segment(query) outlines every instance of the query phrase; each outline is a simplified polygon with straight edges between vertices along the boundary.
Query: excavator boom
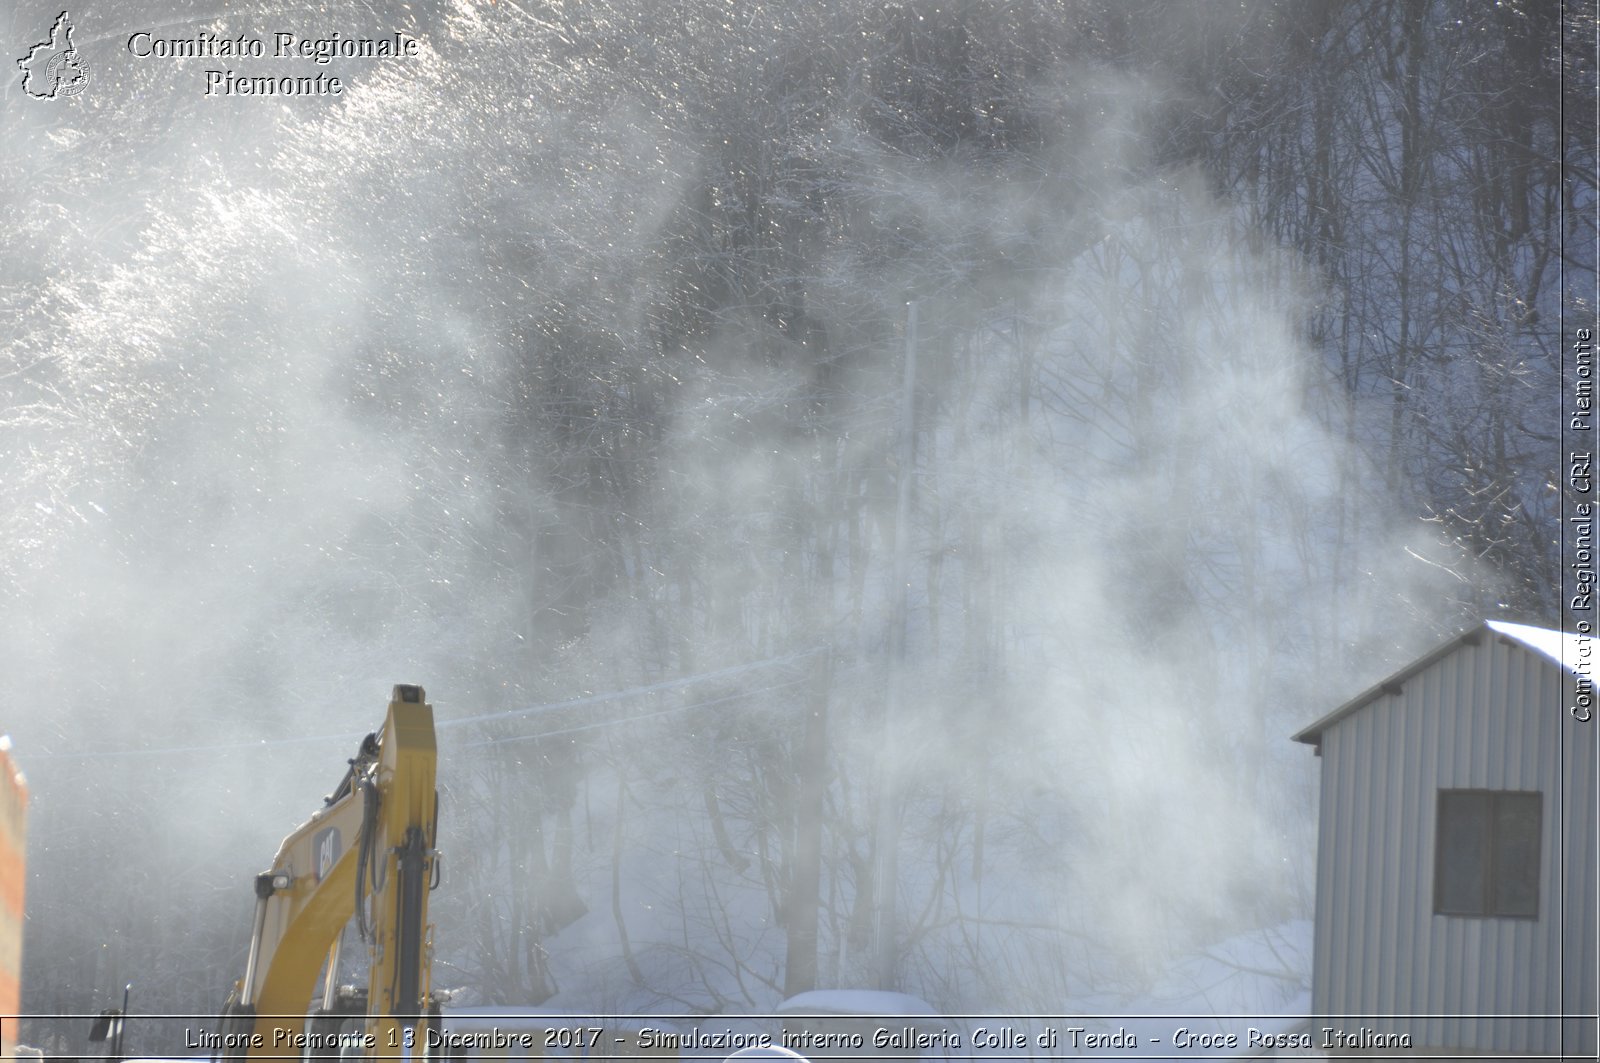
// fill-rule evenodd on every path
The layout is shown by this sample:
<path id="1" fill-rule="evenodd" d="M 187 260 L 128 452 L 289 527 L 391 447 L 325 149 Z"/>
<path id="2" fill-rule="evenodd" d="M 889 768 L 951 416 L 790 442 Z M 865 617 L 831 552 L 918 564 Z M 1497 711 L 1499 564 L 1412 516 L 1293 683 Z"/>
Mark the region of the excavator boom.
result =
<path id="1" fill-rule="evenodd" d="M 332 1035 L 339 1022 L 315 1022 L 305 1030 L 320 971 L 327 974 L 318 1003 L 323 1014 L 339 1011 L 336 989 L 340 939 L 353 918 L 370 948 L 364 1044 L 368 1058 L 391 1059 L 410 1055 L 409 1047 L 426 1043 L 426 1017 L 431 1005 L 428 895 L 437 879 L 436 749 L 432 709 L 421 687 L 396 685 L 382 730 L 367 737 L 340 785 L 314 816 L 284 840 L 270 870 L 255 878 L 257 904 L 245 973 L 224 1011 L 221 1048 L 233 1061 L 337 1055 L 337 1047 L 319 1041 Z"/>

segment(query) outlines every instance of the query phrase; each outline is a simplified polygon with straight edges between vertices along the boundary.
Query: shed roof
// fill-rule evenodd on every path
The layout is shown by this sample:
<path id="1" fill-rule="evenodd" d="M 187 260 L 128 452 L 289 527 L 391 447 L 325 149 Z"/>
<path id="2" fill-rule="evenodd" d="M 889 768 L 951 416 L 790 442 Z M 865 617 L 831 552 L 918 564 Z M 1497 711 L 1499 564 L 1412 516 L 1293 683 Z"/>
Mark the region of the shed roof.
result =
<path id="1" fill-rule="evenodd" d="M 1293 741 L 1320 746 L 1322 734 L 1327 728 L 1386 694 L 1397 694 L 1409 678 L 1465 645 L 1476 645 L 1487 632 L 1519 645 L 1583 680 L 1592 682 L 1592 676 L 1580 668 L 1579 661 L 1595 662 L 1594 637 L 1489 619 L 1461 633 L 1343 704 L 1293 736 Z"/>

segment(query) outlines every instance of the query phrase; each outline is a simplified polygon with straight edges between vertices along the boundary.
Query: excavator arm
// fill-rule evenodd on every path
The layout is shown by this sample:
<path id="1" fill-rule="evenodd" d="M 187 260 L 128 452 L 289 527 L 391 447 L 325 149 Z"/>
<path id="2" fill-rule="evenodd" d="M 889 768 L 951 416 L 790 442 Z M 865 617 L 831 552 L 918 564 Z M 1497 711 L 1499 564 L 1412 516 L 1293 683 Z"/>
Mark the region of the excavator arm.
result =
<path id="1" fill-rule="evenodd" d="M 256 909 L 245 972 L 223 1012 L 221 1047 L 230 1061 L 337 1055 L 337 1049 L 318 1041 L 338 1025 L 319 1022 L 309 1036 L 304 1029 L 320 971 L 327 973 L 319 1002 L 322 1014 L 339 1011 L 336 988 L 341 936 L 354 918 L 369 949 L 369 982 L 366 993 L 365 1053 L 371 1059 L 410 1057 L 410 1047 L 424 1045 L 431 990 L 428 977 L 431 954 L 427 916 L 428 893 L 436 882 L 436 749 L 432 710 L 421 687 L 396 685 L 382 730 L 366 738 L 339 787 L 312 818 L 284 840 L 270 870 L 255 877 Z"/>

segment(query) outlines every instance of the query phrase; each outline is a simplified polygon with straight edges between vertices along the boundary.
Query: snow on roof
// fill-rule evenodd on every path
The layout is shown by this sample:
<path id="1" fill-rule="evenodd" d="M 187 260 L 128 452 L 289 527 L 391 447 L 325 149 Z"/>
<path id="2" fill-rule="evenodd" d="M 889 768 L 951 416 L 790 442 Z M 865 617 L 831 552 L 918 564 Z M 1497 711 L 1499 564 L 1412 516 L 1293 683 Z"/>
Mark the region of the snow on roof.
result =
<path id="1" fill-rule="evenodd" d="M 806 1061 L 805 1057 L 794 1051 L 777 1045 L 761 1045 L 742 1048 L 725 1057 L 729 1060 L 742 1059 L 756 1059 L 798 1061 Z"/>
<path id="2" fill-rule="evenodd" d="M 1293 741 L 1320 746 L 1322 734 L 1328 727 L 1387 693 L 1395 693 L 1409 678 L 1465 645 L 1477 643 L 1486 629 L 1495 635 L 1509 640 L 1542 657 L 1581 679 L 1591 680 L 1591 675 L 1581 668 L 1583 663 L 1594 662 L 1596 650 L 1593 637 L 1501 621 L 1490 620 L 1468 629 L 1345 703 L 1293 736 Z"/>
<path id="3" fill-rule="evenodd" d="M 565 1025 L 602 1025 L 617 1017 L 601 1012 L 589 1012 L 533 1006 L 484 1005 L 463 1007 L 447 1006 L 441 1010 L 441 1026 L 452 1033 L 480 1033 L 496 1029 L 539 1030 L 555 1028 Z M 656 1026 L 669 1030 L 675 1028 L 671 1020 L 654 1021 Z"/>
<path id="4" fill-rule="evenodd" d="M 462 1007 L 448 1006 L 442 1012 L 444 1019 L 505 1018 L 544 1018 L 548 1017 L 563 1018 L 578 1014 L 569 1010 L 554 1009 L 532 1006 L 515 1006 L 482 1005 Z"/>
<path id="5" fill-rule="evenodd" d="M 901 1016 L 936 1016 L 940 1014 L 928 1002 L 907 994 L 886 991 L 833 989 L 808 991 L 790 998 L 777 1007 L 778 1015 L 852 1015 L 892 1017 Z"/>

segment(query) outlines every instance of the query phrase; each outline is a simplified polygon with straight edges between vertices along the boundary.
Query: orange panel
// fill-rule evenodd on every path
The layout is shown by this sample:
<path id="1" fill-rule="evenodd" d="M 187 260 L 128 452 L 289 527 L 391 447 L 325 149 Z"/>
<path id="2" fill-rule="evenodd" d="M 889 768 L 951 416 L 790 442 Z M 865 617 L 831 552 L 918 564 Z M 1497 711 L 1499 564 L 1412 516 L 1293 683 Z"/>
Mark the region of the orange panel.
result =
<path id="1" fill-rule="evenodd" d="M 22 853 L 5 840 L 0 838 L 0 912 L 21 918 L 24 907 L 25 875 L 25 864 Z"/>
<path id="2" fill-rule="evenodd" d="M 0 1016 L 14 1016 L 19 1013 L 20 1003 L 20 984 L 17 971 L 0 970 Z"/>

